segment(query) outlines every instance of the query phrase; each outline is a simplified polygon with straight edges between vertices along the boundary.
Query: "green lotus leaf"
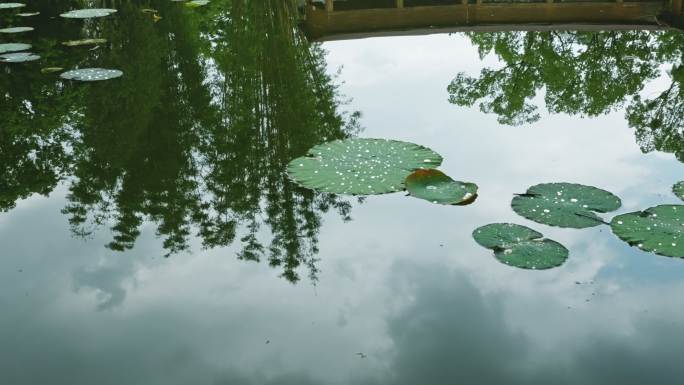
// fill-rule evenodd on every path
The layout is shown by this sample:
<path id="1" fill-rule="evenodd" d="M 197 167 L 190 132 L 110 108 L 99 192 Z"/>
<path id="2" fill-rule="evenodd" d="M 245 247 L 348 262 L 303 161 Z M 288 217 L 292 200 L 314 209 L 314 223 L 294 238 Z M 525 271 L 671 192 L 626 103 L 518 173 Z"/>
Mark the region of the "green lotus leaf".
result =
<path id="1" fill-rule="evenodd" d="M 112 79 L 117 78 L 123 75 L 123 72 L 119 70 L 98 68 L 83 68 L 85 69 L 80 69 L 68 71 L 61 74 L 60 77 L 70 80 L 83 81 L 87 82 L 100 81 Z"/>
<path id="2" fill-rule="evenodd" d="M 0 55 L 0 62 L 5 63 L 19 63 L 33 61 L 40 59 L 40 56 L 33 53 L 27 52 L 17 52 L 15 53 L 9 53 Z"/>
<path id="3" fill-rule="evenodd" d="M 60 14 L 61 17 L 66 18 L 72 18 L 81 19 L 92 18 L 105 17 L 117 12 L 117 9 L 97 8 L 93 8 L 89 9 L 82 9 L 74 10 L 64 13 Z"/>
<path id="4" fill-rule="evenodd" d="M 449 205 L 466 205 L 472 203 L 476 199 L 478 188 L 476 184 L 465 182 L 456 181 L 451 178 L 439 170 L 431 169 L 418 169 L 412 173 L 406 178 L 405 183 L 406 188 L 410 195 L 434 203 Z"/>
<path id="5" fill-rule="evenodd" d="M 17 16 L 24 17 L 30 17 L 40 15 L 40 12 L 24 12 L 22 13 L 18 13 Z"/>
<path id="6" fill-rule="evenodd" d="M 0 9 L 8 9 L 25 7 L 26 5 L 27 4 L 19 3 L 0 3 Z"/>
<path id="7" fill-rule="evenodd" d="M 91 45 L 106 43 L 107 41 L 106 39 L 98 38 L 91 38 L 87 39 L 73 40 L 62 42 L 63 45 L 72 47 L 76 46 Z"/>
<path id="8" fill-rule="evenodd" d="M 32 31 L 35 29 L 32 27 L 8 27 L 10 28 L 6 28 L 0 29 L 0 33 L 11 34 L 16 33 L 20 33 L 25 32 Z"/>
<path id="9" fill-rule="evenodd" d="M 436 168 L 442 163 L 442 157 L 430 149 L 416 144 L 392 140 L 358 138 L 356 139 L 338 140 L 318 145 L 309 150 L 306 156 L 292 160 L 287 167 L 288 174 L 292 180 L 307 188 L 333 193 L 357 195 L 367 195 L 389 193 L 403 190 L 406 177 L 417 168 Z"/>
<path id="10" fill-rule="evenodd" d="M 673 185 L 673 192 L 676 196 L 682 200 L 684 200 L 684 181 L 681 181 Z"/>
<path id="11" fill-rule="evenodd" d="M 684 205 L 659 205 L 640 212 L 634 212 L 620 215 L 613 218 L 610 225 L 614 234 L 632 246 L 636 246 L 642 250 L 666 256 L 684 258 Z"/>
<path id="12" fill-rule="evenodd" d="M 584 228 L 596 226 L 605 223 L 595 212 L 603 213 L 617 210 L 621 205 L 621 200 L 610 192 L 589 186 L 567 183 L 545 183 L 530 187 L 525 194 L 520 194 L 513 199 L 511 205 L 516 213 L 526 218 L 536 222 L 553 226 L 576 228 Z"/>
<path id="13" fill-rule="evenodd" d="M 493 250 L 496 258 L 502 263 L 519 268 L 540 270 L 553 268 L 562 265 L 568 257 L 569 252 L 564 246 L 557 242 L 549 239 L 544 239 L 542 234 L 525 226 L 508 223 L 494 223 L 477 228 L 473 233 L 473 237 L 477 243 L 486 248 Z"/>
<path id="14" fill-rule="evenodd" d="M 19 43 L 6 43 L 4 44 L 0 44 L 0 54 L 10 52 L 14 52 L 27 50 L 33 47 L 29 44 Z"/>

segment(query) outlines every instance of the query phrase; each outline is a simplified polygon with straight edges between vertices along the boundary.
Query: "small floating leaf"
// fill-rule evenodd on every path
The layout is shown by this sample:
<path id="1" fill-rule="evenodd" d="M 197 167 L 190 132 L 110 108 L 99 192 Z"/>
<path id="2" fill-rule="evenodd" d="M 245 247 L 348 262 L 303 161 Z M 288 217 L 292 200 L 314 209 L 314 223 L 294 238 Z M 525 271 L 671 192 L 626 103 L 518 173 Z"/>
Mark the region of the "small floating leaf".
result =
<path id="1" fill-rule="evenodd" d="M 32 31 L 35 29 L 32 27 L 9 27 L 11 28 L 6 28 L 0 29 L 0 33 L 4 33 L 8 34 L 25 32 Z"/>
<path id="2" fill-rule="evenodd" d="M 89 9 L 84 9 L 74 10 L 64 13 L 60 14 L 61 17 L 68 18 L 75 18 L 80 19 L 91 18 L 106 17 L 118 11 L 116 9 L 96 8 Z"/>
<path id="3" fill-rule="evenodd" d="M 391 140 L 358 138 L 356 139 L 338 140 L 318 145 L 309 150 L 307 156 L 294 159 L 287 167 L 288 174 L 294 181 L 307 188 L 333 193 L 360 195 L 380 194 L 394 192 L 403 190 L 406 177 L 416 169 L 438 167 L 442 161 L 442 157 L 428 148 L 412 143 Z"/>
<path id="4" fill-rule="evenodd" d="M 0 62 L 7 63 L 17 63 L 33 61 L 40 59 L 40 56 L 29 52 L 18 52 L 16 53 L 12 53 L 4 54 L 0 55 Z"/>
<path id="5" fill-rule="evenodd" d="M 30 17 L 40 15 L 40 12 L 25 12 L 23 13 L 18 13 L 17 16 L 24 17 Z"/>
<path id="6" fill-rule="evenodd" d="M 684 205 L 659 205 L 640 212 L 634 212 L 620 215 L 613 218 L 610 225 L 614 234 L 624 241 L 643 250 L 666 256 L 684 258 Z"/>
<path id="7" fill-rule="evenodd" d="M 123 75 L 123 72 L 119 70 L 98 68 L 83 68 L 85 69 L 80 69 L 68 71 L 61 74 L 60 77 L 71 80 L 84 81 L 90 82 L 95 81 L 100 81 L 112 79 L 117 78 Z"/>
<path id="8" fill-rule="evenodd" d="M 408 176 L 405 181 L 406 188 L 410 195 L 422 199 L 435 203 L 450 205 L 464 205 L 472 203 L 477 198 L 477 185 L 472 183 L 455 181 L 441 171 L 433 169 L 418 169 Z"/>
<path id="9" fill-rule="evenodd" d="M 524 269 L 548 269 L 562 265 L 568 257 L 569 252 L 564 246 L 555 241 L 543 238 L 542 234 L 525 226 L 508 223 L 495 223 L 480 227 L 473 232 L 473 237 L 477 243 L 486 248 L 493 250 L 497 259 L 505 264 Z"/>
<path id="10" fill-rule="evenodd" d="M 676 196 L 682 200 L 684 200 L 684 181 L 681 181 L 673 185 L 673 192 Z"/>
<path id="11" fill-rule="evenodd" d="M 621 205 L 620 199 L 608 191 L 602 190 L 595 187 L 568 183 L 545 183 L 530 187 L 525 194 L 520 194 L 513 199 L 511 206 L 516 213 L 526 218 L 536 222 L 553 226 L 576 228 L 585 228 L 599 225 L 605 222 L 594 213 L 597 212 L 603 213 L 617 210 Z"/>
<path id="12" fill-rule="evenodd" d="M 106 43 L 107 41 L 106 39 L 98 38 L 92 38 L 88 39 L 74 40 L 62 42 L 63 45 L 72 47 L 75 46 L 92 45 Z"/>
<path id="13" fill-rule="evenodd" d="M 198 7 L 206 5 L 211 1 L 208 0 L 193 0 L 186 3 L 185 4 L 186 6 L 191 7 Z"/>
<path id="14" fill-rule="evenodd" d="M 8 52 L 14 52 L 27 50 L 33 47 L 29 44 L 19 43 L 6 43 L 4 44 L 0 44 L 0 54 Z"/>
<path id="15" fill-rule="evenodd" d="M 61 67 L 47 67 L 41 69 L 41 73 L 46 74 L 58 72 L 63 71 L 63 68 Z"/>
<path id="16" fill-rule="evenodd" d="M 26 5 L 27 4 L 19 3 L 0 3 L 0 9 L 8 9 L 25 7 Z"/>

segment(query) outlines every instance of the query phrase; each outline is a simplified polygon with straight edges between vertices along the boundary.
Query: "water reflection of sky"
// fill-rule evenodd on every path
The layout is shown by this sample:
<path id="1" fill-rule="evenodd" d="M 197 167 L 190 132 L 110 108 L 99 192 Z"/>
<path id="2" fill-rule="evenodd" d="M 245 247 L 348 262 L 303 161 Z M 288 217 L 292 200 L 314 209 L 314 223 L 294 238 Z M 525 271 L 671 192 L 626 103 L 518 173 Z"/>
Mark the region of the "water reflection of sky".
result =
<path id="1" fill-rule="evenodd" d="M 620 384 L 671 383 L 684 375 L 679 359 L 683 344 L 684 261 L 638 252 L 615 238 L 607 227 L 584 230 L 560 229 L 535 224 L 515 215 L 509 207 L 511 195 L 539 182 L 564 181 L 600 186 L 623 197 L 623 213 L 658 203 L 677 203 L 669 188 L 681 175 L 682 165 L 669 153 L 642 154 L 620 111 L 594 120 L 560 115 L 544 116 L 539 123 L 516 128 L 497 125 L 495 117 L 448 104 L 446 88 L 457 71 L 478 71 L 482 64 L 466 39 L 456 36 L 427 36 L 328 43 L 330 71 L 343 64 L 343 93 L 354 98 L 352 106 L 364 112 L 364 136 L 404 140 L 426 145 L 444 156 L 443 170 L 455 178 L 479 183 L 480 198 L 468 207 L 443 207 L 397 194 L 370 198 L 352 211 L 353 222 L 343 223 L 337 214 L 326 214 L 320 235 L 320 273 L 318 285 L 288 283 L 267 265 L 235 260 L 236 248 L 202 251 L 199 241 L 192 245 L 193 252 L 165 258 L 153 226 L 146 226 L 134 250 L 121 254 L 102 248 L 112 235 L 102 231 L 86 242 L 70 237 L 67 219 L 62 215 L 64 188 L 53 192 L 50 198 L 34 197 L 19 203 L 16 209 L 1 216 L 0 301 L 0 379 L 7 384 L 412 384 L 424 383 L 503 384 L 519 383 Z M 508 220 L 531 226 L 568 247 L 571 256 L 563 267 L 543 272 L 517 270 L 501 264 L 471 240 L 471 232 L 477 225 Z"/>

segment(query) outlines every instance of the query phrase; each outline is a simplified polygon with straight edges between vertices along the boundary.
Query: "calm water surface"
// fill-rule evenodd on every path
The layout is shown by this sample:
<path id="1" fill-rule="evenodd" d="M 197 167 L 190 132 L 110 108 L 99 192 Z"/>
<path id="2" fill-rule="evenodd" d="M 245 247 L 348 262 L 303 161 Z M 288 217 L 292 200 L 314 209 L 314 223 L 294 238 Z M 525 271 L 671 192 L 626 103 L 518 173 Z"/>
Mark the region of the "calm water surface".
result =
<path id="1" fill-rule="evenodd" d="M 601 187 L 622 197 L 621 213 L 678 201 L 670 187 L 684 176 L 684 37 L 677 32 L 512 33 L 384 38 L 311 44 L 296 30 L 297 9 L 279 1 L 218 0 L 194 9 L 171 1 L 31 1 L 21 10 L 0 10 L 1 26 L 33 26 L 35 31 L 0 35 L 0 43 L 29 43 L 40 60 L 0 65 L 0 308 L 0 383 L 5 384 L 658 384 L 682 382 L 684 343 L 684 260 L 646 253 L 617 239 L 606 225 L 583 230 L 551 228 L 519 217 L 510 208 L 511 197 L 540 182 L 573 182 Z M 284 170 L 288 162 L 321 142 L 354 136 L 403 140 L 427 146 L 445 157 L 441 169 L 455 178 L 478 183 L 480 196 L 474 204 L 463 207 L 442 206 L 396 194 L 360 198 L 319 193 L 291 184 Z M 506 221 L 530 226 L 567 246 L 571 255 L 563 266 L 543 272 L 506 267 L 473 241 L 470 233 L 480 225 Z M 119 69 L 123 77 L 90 84 L 63 80 L 47 67 Z M 112 7 L 119 12 L 101 19 L 66 20 L 59 13 L 85 7 Z M 61 42 L 86 38 L 108 39 L 103 44 L 68 47 Z M 41 11 L 40 16 L 20 17 L 16 12 Z"/>

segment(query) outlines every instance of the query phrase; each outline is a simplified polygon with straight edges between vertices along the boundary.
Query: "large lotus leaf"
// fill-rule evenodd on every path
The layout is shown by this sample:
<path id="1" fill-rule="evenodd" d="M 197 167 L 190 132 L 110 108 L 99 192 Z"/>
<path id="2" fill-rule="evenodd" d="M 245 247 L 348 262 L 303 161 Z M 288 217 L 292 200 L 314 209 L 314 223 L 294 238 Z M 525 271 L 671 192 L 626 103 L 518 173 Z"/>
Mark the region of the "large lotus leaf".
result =
<path id="1" fill-rule="evenodd" d="M 634 212 L 620 215 L 613 218 L 610 225 L 614 234 L 624 241 L 643 250 L 666 256 L 684 258 L 684 205 L 659 205 L 640 212 Z"/>
<path id="2" fill-rule="evenodd" d="M 19 8 L 27 6 L 25 5 L 27 4 L 19 3 L 0 3 L 0 9 L 4 9 Z"/>
<path id="3" fill-rule="evenodd" d="M 480 227 L 473 232 L 473 237 L 477 243 L 486 248 L 493 250 L 497 259 L 505 264 L 524 269 L 548 269 L 562 265 L 568 257 L 569 252 L 564 246 L 555 241 L 543 238 L 542 234 L 525 226 L 508 223 L 495 223 Z"/>
<path id="4" fill-rule="evenodd" d="M 82 9 L 74 10 L 64 13 L 60 14 L 61 17 L 68 18 L 75 18 L 80 19 L 91 18 L 106 17 L 118 11 L 116 9 L 96 8 L 89 9 Z"/>
<path id="5" fill-rule="evenodd" d="M 406 177 L 416 169 L 438 167 L 442 161 L 442 157 L 428 148 L 411 143 L 391 140 L 359 138 L 355 139 L 338 140 L 318 145 L 309 150 L 307 156 L 294 159 L 287 167 L 288 174 L 295 181 L 305 187 L 331 193 L 360 195 L 382 194 L 403 190 Z"/>
<path id="6" fill-rule="evenodd" d="M 681 181 L 673 185 L 673 192 L 676 196 L 682 200 L 684 200 L 684 181 Z"/>
<path id="7" fill-rule="evenodd" d="M 98 68 L 83 68 L 85 69 L 80 69 L 68 71 L 61 74 L 60 77 L 70 80 L 83 81 L 89 82 L 96 81 L 100 81 L 112 79 L 117 78 L 123 75 L 123 72 L 119 70 Z"/>
<path id="8" fill-rule="evenodd" d="M 73 40 L 62 42 L 63 45 L 72 47 L 76 46 L 93 45 L 98 44 L 102 44 L 107 42 L 107 40 L 102 38 L 91 38 L 87 39 Z"/>
<path id="9" fill-rule="evenodd" d="M 530 187 L 525 194 L 521 194 L 515 197 L 511 204 L 514 211 L 523 217 L 539 223 L 560 227 L 583 228 L 596 226 L 605 222 L 595 214 L 595 212 L 605 213 L 618 209 L 621 205 L 620 198 L 607 191 L 589 186 L 567 183 L 546 183 Z"/>
<path id="10" fill-rule="evenodd" d="M 18 52 L 16 53 L 9 53 L 0 55 L 0 62 L 7 63 L 19 63 L 33 61 L 40 59 L 40 56 L 33 53 L 27 52 Z"/>
<path id="11" fill-rule="evenodd" d="M 409 175 L 405 181 L 406 188 L 410 195 L 422 199 L 435 203 L 451 205 L 465 205 L 471 203 L 476 199 L 478 188 L 476 184 L 465 182 L 456 181 L 440 171 L 433 169 L 418 169 Z"/>
<path id="12" fill-rule="evenodd" d="M 29 44 L 19 43 L 6 43 L 4 44 L 0 44 L 0 54 L 8 52 L 14 52 L 27 50 L 33 47 Z"/>
<path id="13" fill-rule="evenodd" d="M 20 33 L 25 32 L 32 31 L 35 29 L 32 27 L 8 27 L 10 28 L 6 28 L 0 29 L 0 33 L 11 34 L 16 33 Z"/>

